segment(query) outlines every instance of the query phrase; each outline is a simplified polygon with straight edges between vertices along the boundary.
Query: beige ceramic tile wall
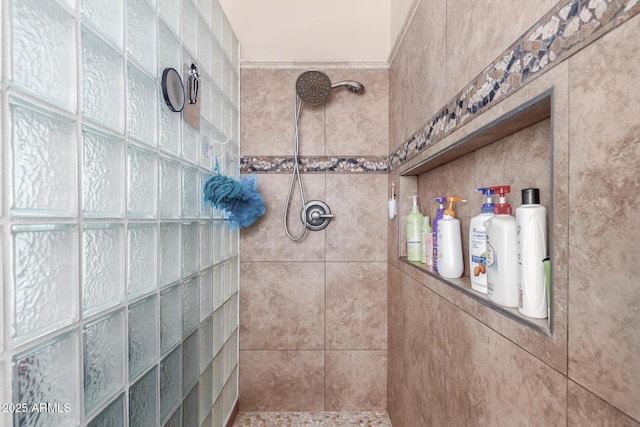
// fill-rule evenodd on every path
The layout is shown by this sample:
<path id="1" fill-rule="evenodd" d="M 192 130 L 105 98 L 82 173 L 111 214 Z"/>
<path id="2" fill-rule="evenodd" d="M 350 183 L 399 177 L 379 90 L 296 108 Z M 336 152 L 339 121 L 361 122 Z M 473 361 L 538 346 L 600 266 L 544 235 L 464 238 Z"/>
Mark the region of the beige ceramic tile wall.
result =
<path id="1" fill-rule="evenodd" d="M 307 233 L 301 242 L 290 242 L 282 228 L 283 211 L 290 180 L 290 174 L 258 174 L 259 189 L 265 200 L 266 214 L 253 226 L 241 231 L 240 323 L 240 410 L 298 411 L 341 410 L 385 410 L 387 390 L 387 267 L 386 200 L 387 176 L 383 174 L 302 174 L 306 200 L 324 200 L 336 216 L 325 230 Z M 326 70 L 332 81 L 349 80 L 361 81 L 366 87 L 365 95 L 356 95 L 344 89 L 336 89 L 329 104 L 315 107 L 304 106 L 300 120 L 300 155 L 305 156 L 386 156 L 388 152 L 388 71 L 379 69 L 333 68 Z M 242 156 L 293 156 L 293 98 L 295 81 L 302 69 L 242 69 L 241 121 Z M 299 196 L 295 195 L 289 221 L 292 235 L 301 232 Z"/>
<path id="2" fill-rule="evenodd" d="M 546 339 L 477 304 L 438 281 L 396 261 L 393 246 L 389 243 L 389 410 L 394 427 L 430 425 L 640 425 L 640 319 L 637 308 L 640 303 L 633 253 L 639 239 L 640 184 L 638 180 L 640 119 L 633 106 L 639 94 L 637 35 L 640 28 L 640 16 L 636 16 L 506 99 L 407 164 L 413 164 L 550 88 L 554 90 L 554 115 L 552 119 L 554 211 L 554 338 Z M 390 70 L 390 99 L 406 89 L 400 83 L 415 77 L 433 59 L 427 51 L 411 65 L 401 51 L 419 52 L 423 41 L 411 27 Z M 407 98 L 408 104 L 390 103 L 391 146 L 395 148 L 394 135 L 409 136 L 419 128 L 419 119 L 412 122 L 407 111 L 423 108 L 424 102 Z M 546 4 L 541 10 L 517 10 L 525 16 L 515 20 L 501 20 L 501 30 L 516 38 L 548 8 Z M 460 61 L 480 61 L 485 52 L 471 44 L 472 52 L 458 53 Z M 439 182 L 455 185 L 446 166 L 422 189 Z M 439 93 L 438 76 L 427 79 L 416 91 Z M 625 197 L 608 221 L 605 217 L 615 192 Z M 450 95 L 461 89 L 466 77 L 462 74 L 447 80 L 461 87 L 446 87 Z M 455 35 L 461 34 L 447 15 L 447 47 Z M 505 44 L 493 56 L 506 49 L 511 42 L 488 33 L 487 40 Z M 496 14 L 512 9 L 512 2 L 502 1 L 494 7 Z M 417 16 L 430 15 L 429 2 L 421 2 Z M 397 241 L 394 225 L 389 226 L 390 242 Z M 510 173 L 522 179 L 520 171 L 505 169 L 495 173 Z M 548 127 L 543 124 L 526 132 L 544 132 Z M 436 112 L 443 103 L 424 114 L 423 120 Z M 389 175 L 389 182 L 398 180 L 397 171 Z M 459 17 L 460 22 L 472 22 L 471 17 Z M 487 33 L 495 31 L 495 27 L 484 27 Z M 484 40 L 483 34 L 475 35 L 476 41 Z M 446 31 L 442 22 L 439 33 Z"/>

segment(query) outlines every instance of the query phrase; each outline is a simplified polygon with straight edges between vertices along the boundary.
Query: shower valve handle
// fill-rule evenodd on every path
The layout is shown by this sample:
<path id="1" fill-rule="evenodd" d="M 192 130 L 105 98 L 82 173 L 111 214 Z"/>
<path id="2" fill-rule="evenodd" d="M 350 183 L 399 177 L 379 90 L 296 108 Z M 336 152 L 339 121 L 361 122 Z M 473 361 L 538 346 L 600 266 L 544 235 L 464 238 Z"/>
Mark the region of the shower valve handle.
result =
<path id="1" fill-rule="evenodd" d="M 310 213 L 310 215 L 311 219 L 316 220 L 322 218 L 332 218 L 335 216 L 332 214 L 321 214 L 319 210 L 315 210 Z"/>

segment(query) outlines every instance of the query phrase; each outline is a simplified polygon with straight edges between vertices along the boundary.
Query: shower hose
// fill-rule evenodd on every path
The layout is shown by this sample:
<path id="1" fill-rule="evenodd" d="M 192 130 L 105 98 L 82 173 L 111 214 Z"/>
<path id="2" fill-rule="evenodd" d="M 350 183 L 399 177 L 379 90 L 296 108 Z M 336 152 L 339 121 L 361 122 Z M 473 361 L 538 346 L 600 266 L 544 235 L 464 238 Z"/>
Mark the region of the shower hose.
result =
<path id="1" fill-rule="evenodd" d="M 306 215 L 301 215 L 304 227 L 299 235 L 293 237 L 288 228 L 288 214 L 293 192 L 293 188 L 297 179 L 297 182 L 301 200 L 302 210 L 306 204 L 299 169 L 298 153 L 299 151 L 299 138 L 298 125 L 301 108 L 303 103 L 302 99 L 298 99 L 298 95 L 296 91 L 294 94 L 294 150 L 293 167 L 290 184 L 284 210 L 284 216 L 283 220 L 284 230 L 288 238 L 294 241 L 300 241 L 304 236 L 307 229 L 307 219 Z"/>

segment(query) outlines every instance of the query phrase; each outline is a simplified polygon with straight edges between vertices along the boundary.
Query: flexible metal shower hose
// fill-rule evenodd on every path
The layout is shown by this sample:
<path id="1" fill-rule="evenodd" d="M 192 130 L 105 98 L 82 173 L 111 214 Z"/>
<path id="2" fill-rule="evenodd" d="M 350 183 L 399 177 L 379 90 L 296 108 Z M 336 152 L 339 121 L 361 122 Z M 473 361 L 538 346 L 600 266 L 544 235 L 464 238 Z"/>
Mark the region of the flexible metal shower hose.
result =
<path id="1" fill-rule="evenodd" d="M 293 191 L 294 184 L 297 179 L 301 200 L 302 210 L 306 206 L 303 188 L 300 175 L 299 168 L 298 154 L 299 150 L 299 139 L 298 124 L 301 108 L 303 103 L 302 99 L 298 99 L 298 95 L 295 91 L 294 96 L 294 162 L 289 189 L 284 209 L 284 215 L 283 222 L 284 230 L 288 238 L 294 241 L 300 241 L 304 236 L 307 229 L 307 215 L 302 215 L 302 219 L 304 227 L 302 231 L 298 236 L 294 236 L 289 232 L 287 223 L 288 213 Z"/>

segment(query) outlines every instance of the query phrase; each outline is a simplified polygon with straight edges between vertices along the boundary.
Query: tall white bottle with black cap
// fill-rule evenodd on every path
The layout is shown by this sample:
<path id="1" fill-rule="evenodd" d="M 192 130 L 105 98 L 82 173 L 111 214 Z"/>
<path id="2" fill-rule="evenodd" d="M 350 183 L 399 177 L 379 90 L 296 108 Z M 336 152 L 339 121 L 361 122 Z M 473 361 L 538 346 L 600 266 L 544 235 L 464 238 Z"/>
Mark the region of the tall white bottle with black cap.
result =
<path id="1" fill-rule="evenodd" d="M 546 225 L 546 208 L 540 204 L 539 188 L 528 188 L 522 190 L 522 206 L 518 207 L 515 212 L 517 231 L 519 302 L 519 310 L 524 316 L 535 318 L 544 318 L 548 317 L 547 302 L 546 277 L 543 261 L 546 257 L 547 240 Z"/>

